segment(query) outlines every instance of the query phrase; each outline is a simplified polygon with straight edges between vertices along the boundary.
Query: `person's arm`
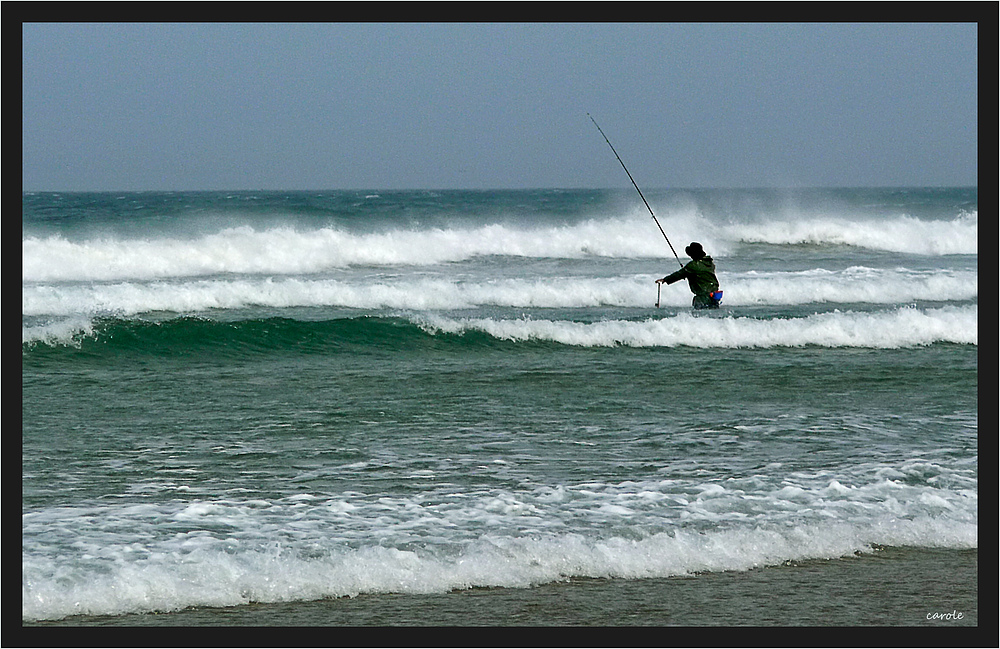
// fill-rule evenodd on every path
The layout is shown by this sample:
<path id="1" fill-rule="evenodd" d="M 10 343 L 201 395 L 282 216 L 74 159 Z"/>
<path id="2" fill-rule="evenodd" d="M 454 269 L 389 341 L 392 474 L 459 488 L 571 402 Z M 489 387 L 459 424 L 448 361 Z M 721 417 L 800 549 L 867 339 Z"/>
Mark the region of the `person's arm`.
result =
<path id="1" fill-rule="evenodd" d="M 665 277 L 655 281 L 658 283 L 665 283 L 669 285 L 687 277 L 687 271 L 686 266 Z"/>

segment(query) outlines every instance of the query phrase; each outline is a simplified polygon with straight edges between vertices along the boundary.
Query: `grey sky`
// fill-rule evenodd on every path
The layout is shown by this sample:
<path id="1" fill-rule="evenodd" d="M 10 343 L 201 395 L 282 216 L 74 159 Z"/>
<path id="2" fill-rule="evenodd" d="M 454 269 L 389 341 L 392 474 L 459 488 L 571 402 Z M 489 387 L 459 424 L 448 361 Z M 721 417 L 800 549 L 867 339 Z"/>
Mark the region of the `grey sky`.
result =
<path id="1" fill-rule="evenodd" d="M 978 169 L 978 33 L 976 24 L 266 24 L 23 24 L 23 190 L 339 189 L 589 187 L 626 187 L 628 179 L 586 114 L 594 115 L 642 187 L 976 185 Z"/>

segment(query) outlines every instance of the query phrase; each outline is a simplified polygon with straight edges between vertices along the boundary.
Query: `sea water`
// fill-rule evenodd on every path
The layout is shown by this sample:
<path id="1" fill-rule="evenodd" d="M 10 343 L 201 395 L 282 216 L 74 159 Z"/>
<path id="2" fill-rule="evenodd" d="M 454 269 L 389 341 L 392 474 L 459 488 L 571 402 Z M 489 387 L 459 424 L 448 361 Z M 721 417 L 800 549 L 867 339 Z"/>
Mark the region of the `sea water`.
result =
<path id="1" fill-rule="evenodd" d="M 236 192 L 24 194 L 22 198 L 22 620 L 26 622 L 281 602 L 294 604 L 345 596 L 425 595 L 496 586 L 526 592 L 582 577 L 620 582 L 748 570 L 907 548 L 961 551 L 978 548 L 978 352 L 977 189 L 647 190 L 646 196 L 676 251 L 697 240 L 715 260 L 725 298 L 719 311 L 693 311 L 685 283 L 663 286 L 658 309 L 656 280 L 680 267 L 638 196 L 617 190 Z"/>

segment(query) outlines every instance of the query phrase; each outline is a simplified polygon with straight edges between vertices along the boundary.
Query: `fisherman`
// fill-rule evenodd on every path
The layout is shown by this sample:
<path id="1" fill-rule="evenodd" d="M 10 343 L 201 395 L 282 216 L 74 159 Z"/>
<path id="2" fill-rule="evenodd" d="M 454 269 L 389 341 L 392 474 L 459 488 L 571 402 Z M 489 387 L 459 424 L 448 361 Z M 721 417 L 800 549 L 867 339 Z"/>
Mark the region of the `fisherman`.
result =
<path id="1" fill-rule="evenodd" d="M 661 279 L 655 280 L 659 284 L 671 284 L 686 278 L 693 295 L 692 306 L 696 309 L 712 309 L 719 308 L 722 297 L 722 292 L 719 288 L 719 283 L 715 273 L 715 265 L 713 259 L 705 253 L 701 244 L 697 242 L 693 242 L 685 248 L 685 253 L 693 260 L 677 271 Z"/>

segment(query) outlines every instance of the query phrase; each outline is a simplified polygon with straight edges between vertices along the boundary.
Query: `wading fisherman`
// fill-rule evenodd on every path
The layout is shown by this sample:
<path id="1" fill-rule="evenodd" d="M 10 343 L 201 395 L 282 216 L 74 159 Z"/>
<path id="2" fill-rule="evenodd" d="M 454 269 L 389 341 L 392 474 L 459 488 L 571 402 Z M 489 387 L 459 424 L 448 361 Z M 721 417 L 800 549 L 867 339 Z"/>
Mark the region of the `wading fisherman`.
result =
<path id="1" fill-rule="evenodd" d="M 657 281 L 657 296 L 656 307 L 660 307 L 660 288 L 663 283 L 671 284 L 687 277 L 691 291 L 695 294 L 691 305 L 696 309 L 712 309 L 719 308 L 722 295 L 716 275 L 714 262 L 711 257 L 706 255 L 700 243 L 693 242 L 685 248 L 685 252 L 693 260 L 686 265 L 681 264 L 680 260 L 670 241 L 634 179 L 608 138 L 592 116 L 588 115 L 611 149 L 642 199 L 675 257 L 681 269 Z"/>
<path id="2" fill-rule="evenodd" d="M 661 279 L 655 280 L 659 284 L 671 284 L 686 278 L 693 295 L 692 307 L 696 309 L 710 309 L 719 308 L 722 297 L 722 292 L 719 288 L 719 283 L 715 273 L 715 265 L 713 259 L 705 253 L 701 244 L 697 242 L 693 242 L 685 248 L 685 253 L 693 260 L 677 271 Z"/>

